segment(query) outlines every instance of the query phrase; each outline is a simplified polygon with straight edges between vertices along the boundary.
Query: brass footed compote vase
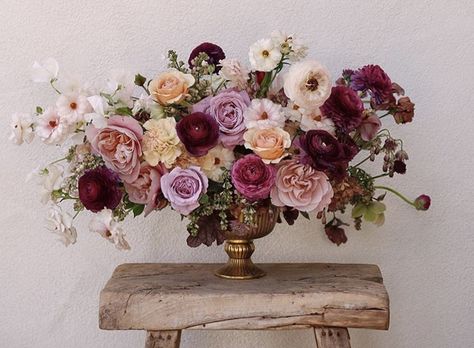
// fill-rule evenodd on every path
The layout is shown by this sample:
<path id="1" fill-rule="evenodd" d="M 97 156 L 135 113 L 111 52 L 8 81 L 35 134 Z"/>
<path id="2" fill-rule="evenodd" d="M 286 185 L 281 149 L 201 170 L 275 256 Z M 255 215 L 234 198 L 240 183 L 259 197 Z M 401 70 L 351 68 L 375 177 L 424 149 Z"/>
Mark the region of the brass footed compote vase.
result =
<path id="1" fill-rule="evenodd" d="M 218 277 L 229 279 L 238 279 L 242 280 L 259 278 L 265 276 L 266 272 L 256 266 L 250 258 L 255 250 L 254 239 L 261 238 L 269 234 L 274 228 L 278 218 L 279 208 L 272 205 L 267 206 L 261 206 L 256 209 L 253 225 L 248 225 L 243 223 L 243 215 L 239 214 L 239 221 L 230 225 L 229 230 L 224 232 L 226 239 L 225 246 L 225 250 L 229 257 L 227 263 L 215 272 Z"/>

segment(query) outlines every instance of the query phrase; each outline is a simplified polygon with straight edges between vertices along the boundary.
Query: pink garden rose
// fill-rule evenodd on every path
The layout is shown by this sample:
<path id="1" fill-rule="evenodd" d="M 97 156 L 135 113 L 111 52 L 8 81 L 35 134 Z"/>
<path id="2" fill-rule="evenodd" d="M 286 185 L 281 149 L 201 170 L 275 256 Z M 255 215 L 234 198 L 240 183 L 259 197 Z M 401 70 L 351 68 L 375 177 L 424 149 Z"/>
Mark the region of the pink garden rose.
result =
<path id="1" fill-rule="evenodd" d="M 333 190 L 328 178 L 325 173 L 316 170 L 310 166 L 302 164 L 296 161 L 283 161 L 276 175 L 276 182 L 270 194 L 272 203 L 277 206 L 288 206 L 306 212 L 314 211 L 319 212 L 329 205 L 333 196 Z"/>
<path id="2" fill-rule="evenodd" d="M 139 123 L 131 117 L 125 116 L 114 116 L 108 119 L 106 127 L 98 129 L 91 125 L 86 130 L 86 136 L 91 145 L 94 152 L 102 157 L 107 167 L 119 175 L 122 180 L 129 183 L 134 182 L 138 177 L 140 170 L 140 163 L 139 158 L 142 154 L 141 142 L 143 135 L 143 131 Z"/>
<path id="3" fill-rule="evenodd" d="M 161 189 L 165 198 L 169 200 L 173 209 L 184 215 L 188 215 L 195 209 L 199 207 L 199 200 L 202 195 L 207 192 L 208 184 L 208 179 L 198 166 L 192 166 L 184 170 L 183 168 L 176 167 L 169 173 L 164 174 L 161 178 Z"/>
<path id="4" fill-rule="evenodd" d="M 275 182 L 275 169 L 272 165 L 268 165 L 263 162 L 261 158 L 256 155 L 250 154 L 243 157 L 234 163 L 231 172 L 231 179 L 236 189 L 242 196 L 251 201 L 268 198 L 271 189 Z"/>
<path id="5" fill-rule="evenodd" d="M 209 96 L 193 106 L 193 112 L 202 112 L 211 115 L 217 122 L 219 126 L 220 138 L 223 145 L 228 148 L 233 148 L 234 146 L 243 144 L 243 133 L 245 132 L 246 128 L 244 124 L 244 111 L 250 104 L 250 99 L 248 95 L 245 91 L 238 91 L 231 89 L 223 91 L 215 96 Z"/>
<path id="6" fill-rule="evenodd" d="M 156 166 L 152 166 L 145 162 L 141 162 L 138 178 L 132 183 L 125 182 L 124 186 L 131 202 L 139 204 L 145 204 L 145 216 L 159 206 L 159 197 L 161 193 L 161 176 L 168 172 L 165 166 L 161 163 Z"/>

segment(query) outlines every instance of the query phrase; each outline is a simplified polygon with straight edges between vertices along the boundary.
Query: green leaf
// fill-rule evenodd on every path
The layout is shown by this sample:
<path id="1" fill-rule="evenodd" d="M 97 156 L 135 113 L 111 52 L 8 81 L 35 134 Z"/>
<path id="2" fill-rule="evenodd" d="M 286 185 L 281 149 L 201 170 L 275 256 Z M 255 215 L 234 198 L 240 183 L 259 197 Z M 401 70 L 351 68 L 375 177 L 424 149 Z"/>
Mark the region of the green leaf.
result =
<path id="1" fill-rule="evenodd" d="M 135 218 L 137 216 L 141 214 L 144 210 L 145 205 L 141 204 L 135 204 L 133 208 L 132 207 L 132 211 Z"/>
<path id="2" fill-rule="evenodd" d="M 301 215 L 307 219 L 310 220 L 310 216 L 309 216 L 308 212 L 302 211 L 300 211 Z"/>
<path id="3" fill-rule="evenodd" d="M 38 114 L 42 114 L 43 112 L 43 108 L 39 106 L 37 106 L 36 109 L 36 113 Z"/>
<path id="4" fill-rule="evenodd" d="M 209 203 L 209 196 L 207 194 L 203 194 L 205 195 L 202 195 L 199 201 L 202 205 L 205 205 Z"/>
<path id="5" fill-rule="evenodd" d="M 135 85 L 140 86 L 144 86 L 144 83 L 145 85 L 147 79 L 143 76 L 141 74 L 137 74 L 135 75 L 135 79 L 134 81 Z"/>
<path id="6" fill-rule="evenodd" d="M 133 116 L 133 113 L 131 109 L 127 107 L 120 107 L 116 109 L 115 110 L 116 114 L 124 116 Z"/>

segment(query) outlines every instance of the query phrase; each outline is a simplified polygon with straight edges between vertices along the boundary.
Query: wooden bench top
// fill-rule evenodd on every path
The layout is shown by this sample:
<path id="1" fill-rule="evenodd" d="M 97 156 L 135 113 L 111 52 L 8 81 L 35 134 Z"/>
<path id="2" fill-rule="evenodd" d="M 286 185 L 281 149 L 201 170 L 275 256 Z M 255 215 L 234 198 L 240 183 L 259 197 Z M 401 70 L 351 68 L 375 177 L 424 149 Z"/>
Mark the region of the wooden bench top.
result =
<path id="1" fill-rule="evenodd" d="M 266 277 L 254 280 L 226 280 L 214 276 L 214 271 L 221 265 L 215 264 L 124 264 L 117 267 L 109 281 L 101 292 L 99 320 L 100 328 L 108 330 L 127 330 L 132 329 L 153 331 L 158 330 L 203 329 L 278 329 L 305 328 L 320 326 L 389 329 L 389 300 L 379 268 L 375 265 L 355 264 L 331 264 L 303 263 L 259 264 L 267 273 Z"/>

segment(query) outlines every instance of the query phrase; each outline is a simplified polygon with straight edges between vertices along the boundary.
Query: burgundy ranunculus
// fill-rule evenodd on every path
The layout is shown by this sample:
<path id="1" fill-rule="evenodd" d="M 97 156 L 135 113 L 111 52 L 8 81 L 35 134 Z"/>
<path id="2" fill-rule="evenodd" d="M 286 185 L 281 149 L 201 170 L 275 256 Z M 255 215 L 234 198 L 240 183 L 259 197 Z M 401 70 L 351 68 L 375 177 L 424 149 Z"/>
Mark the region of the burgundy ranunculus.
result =
<path id="1" fill-rule="evenodd" d="M 215 66 L 215 71 L 218 72 L 221 67 L 217 65 L 219 64 L 220 60 L 225 59 L 226 56 L 221 47 L 215 44 L 207 42 L 204 42 L 193 49 L 189 57 L 188 62 L 189 66 L 193 68 L 193 60 L 201 53 L 206 53 L 209 58 L 206 62 Z"/>
<path id="2" fill-rule="evenodd" d="M 323 171 L 329 174 L 336 179 L 342 179 L 346 174 L 346 170 L 348 166 L 348 162 L 354 157 L 358 150 L 358 148 L 349 136 L 343 143 L 329 133 L 323 130 L 311 130 L 300 136 L 295 143 L 303 152 L 301 156 L 302 163 L 308 163 L 317 170 Z"/>
<path id="3" fill-rule="evenodd" d="M 176 128 L 178 136 L 190 154 L 197 157 L 206 155 L 210 149 L 216 146 L 219 138 L 219 126 L 215 119 L 211 116 L 201 112 L 196 112 L 182 118 L 177 124 Z"/>
<path id="4" fill-rule="evenodd" d="M 347 133 L 357 128 L 362 122 L 363 103 L 355 91 L 348 87 L 344 86 L 336 86 L 332 88 L 330 97 L 326 101 L 320 109 L 323 115 L 333 120 L 335 124 L 342 132 Z"/>
<path id="5" fill-rule="evenodd" d="M 118 206 L 122 198 L 122 192 L 118 186 L 119 180 L 118 175 L 105 167 L 98 167 L 98 168 L 86 171 L 79 179 L 78 184 L 79 198 L 85 208 L 93 212 L 98 212 L 105 208 L 114 209 Z"/>
<path id="6" fill-rule="evenodd" d="M 354 72 L 354 73 L 351 77 L 351 87 L 357 91 L 368 92 L 378 105 L 381 103 L 392 95 L 392 83 L 389 77 L 379 65 L 366 65 L 360 69 Z"/>
<path id="7" fill-rule="evenodd" d="M 265 164 L 258 155 L 249 154 L 236 161 L 233 166 L 231 172 L 231 179 L 236 189 L 242 196 L 251 201 L 255 201 L 261 199 L 265 199 L 269 197 L 270 191 L 275 182 L 276 169 L 273 166 Z"/>

